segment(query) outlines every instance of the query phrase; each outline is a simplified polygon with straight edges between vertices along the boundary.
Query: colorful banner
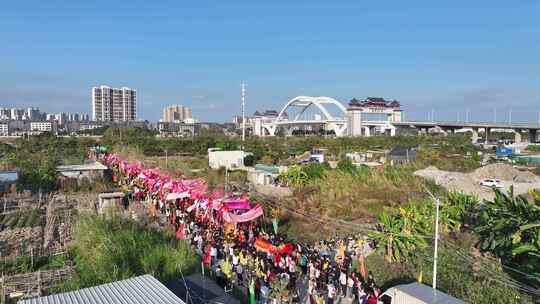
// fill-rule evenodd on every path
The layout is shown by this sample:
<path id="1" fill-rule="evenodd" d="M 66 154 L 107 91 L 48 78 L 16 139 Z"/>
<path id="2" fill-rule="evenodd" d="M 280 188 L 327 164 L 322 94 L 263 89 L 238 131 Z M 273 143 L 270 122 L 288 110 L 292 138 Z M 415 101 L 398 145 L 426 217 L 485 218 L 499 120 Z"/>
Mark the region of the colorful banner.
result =
<path id="1" fill-rule="evenodd" d="M 229 210 L 247 210 L 251 209 L 251 206 L 249 201 L 245 201 L 244 200 L 240 201 L 231 201 L 223 202 L 224 207 Z"/>
<path id="2" fill-rule="evenodd" d="M 227 211 L 223 211 L 223 220 L 229 223 L 239 223 L 248 222 L 254 220 L 263 215 L 263 209 L 262 205 L 258 204 L 254 208 L 244 213 L 239 215 L 233 214 Z"/>
<path id="3" fill-rule="evenodd" d="M 275 254 L 290 254 L 294 250 L 294 246 L 290 243 L 284 244 L 277 247 L 273 245 L 269 242 L 261 238 L 259 238 L 254 242 L 254 247 L 259 251 Z"/>

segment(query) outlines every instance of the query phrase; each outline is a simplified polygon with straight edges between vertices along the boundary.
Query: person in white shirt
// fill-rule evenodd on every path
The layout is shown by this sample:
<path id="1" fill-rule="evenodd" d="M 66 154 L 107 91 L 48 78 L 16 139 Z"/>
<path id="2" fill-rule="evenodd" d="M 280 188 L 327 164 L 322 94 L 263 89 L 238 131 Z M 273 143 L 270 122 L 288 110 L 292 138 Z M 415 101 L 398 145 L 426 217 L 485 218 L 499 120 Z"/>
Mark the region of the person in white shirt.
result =
<path id="1" fill-rule="evenodd" d="M 347 278 L 347 297 L 350 298 L 352 297 L 352 292 L 355 282 L 352 275 Z"/>
<path id="2" fill-rule="evenodd" d="M 329 304 L 333 304 L 334 303 L 334 299 L 336 295 L 336 290 L 333 284 L 328 284 L 328 299 L 327 303 Z"/>
<path id="3" fill-rule="evenodd" d="M 342 295 L 344 295 L 346 294 L 347 280 L 347 276 L 346 272 L 342 270 L 340 273 L 339 280 L 341 287 L 341 291 Z"/>

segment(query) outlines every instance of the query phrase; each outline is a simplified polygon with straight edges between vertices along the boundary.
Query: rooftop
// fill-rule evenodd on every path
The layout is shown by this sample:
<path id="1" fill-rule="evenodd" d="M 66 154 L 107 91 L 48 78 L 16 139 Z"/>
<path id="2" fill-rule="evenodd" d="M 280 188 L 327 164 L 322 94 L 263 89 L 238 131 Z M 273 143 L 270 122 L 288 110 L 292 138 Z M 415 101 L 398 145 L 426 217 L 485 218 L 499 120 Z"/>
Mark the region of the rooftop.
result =
<path id="1" fill-rule="evenodd" d="M 369 97 L 364 100 L 359 100 L 355 98 L 354 98 L 349 102 L 349 106 L 356 107 L 376 107 L 393 108 L 397 108 L 401 107 L 399 101 L 395 100 L 385 100 L 384 98 L 380 97 Z"/>
<path id="2" fill-rule="evenodd" d="M 18 304 L 86 304 L 90 303 L 111 304 L 123 303 L 126 304 L 186 304 L 182 300 L 151 275 L 145 275 L 128 279 L 69 292 L 23 300 L 19 301 Z"/>
<path id="3" fill-rule="evenodd" d="M 103 170 L 107 170 L 108 168 L 104 165 L 98 162 L 90 162 L 92 163 L 88 163 L 77 165 L 65 165 L 57 166 L 57 171 L 84 171 Z"/>

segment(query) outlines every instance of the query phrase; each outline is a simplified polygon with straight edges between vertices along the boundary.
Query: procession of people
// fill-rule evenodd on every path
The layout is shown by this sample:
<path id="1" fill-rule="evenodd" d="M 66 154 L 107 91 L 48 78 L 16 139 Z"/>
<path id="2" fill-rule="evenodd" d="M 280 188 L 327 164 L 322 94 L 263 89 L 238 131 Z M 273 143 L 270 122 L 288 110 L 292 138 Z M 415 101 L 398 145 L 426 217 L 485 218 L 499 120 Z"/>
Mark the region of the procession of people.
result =
<path id="1" fill-rule="evenodd" d="M 268 228 L 260 218 L 264 212 L 260 204 L 253 206 L 246 196 L 236 196 L 218 191 L 209 193 L 203 180 L 173 179 L 154 170 L 145 168 L 140 164 L 131 164 L 110 152 L 97 154 L 113 170 L 113 179 L 131 189 L 133 201 L 146 207 L 151 217 L 163 219 L 176 230 L 176 239 L 188 241 L 200 256 L 206 268 L 211 270 L 218 284 L 228 292 L 232 292 L 233 288 L 237 288 L 250 297 L 250 303 L 334 303 L 338 300 L 349 299 L 350 303 L 375 304 L 381 291 L 377 286 L 371 273 L 365 273 L 364 256 L 372 248 L 372 244 L 365 238 L 351 235 L 347 237 L 321 241 L 311 244 L 304 244 L 288 242 L 277 233 L 277 229 Z"/>

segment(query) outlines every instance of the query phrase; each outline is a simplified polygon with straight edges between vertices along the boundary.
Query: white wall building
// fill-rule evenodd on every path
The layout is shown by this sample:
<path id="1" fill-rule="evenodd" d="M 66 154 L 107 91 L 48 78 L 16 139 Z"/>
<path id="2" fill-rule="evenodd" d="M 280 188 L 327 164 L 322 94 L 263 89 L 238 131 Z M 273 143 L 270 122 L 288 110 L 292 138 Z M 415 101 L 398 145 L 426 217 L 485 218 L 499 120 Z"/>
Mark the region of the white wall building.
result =
<path id="1" fill-rule="evenodd" d="M 113 121 L 117 122 L 126 121 L 135 121 L 137 116 L 136 107 L 136 90 L 125 87 L 119 88 L 113 88 L 103 85 L 101 86 L 92 88 L 92 119 L 95 121 Z"/>
<path id="2" fill-rule="evenodd" d="M 244 168 L 244 163 L 243 161 L 245 156 L 253 154 L 252 153 L 246 152 L 240 150 L 230 151 L 224 151 L 209 149 L 208 158 L 209 156 L 209 167 L 213 169 L 218 169 L 222 167 L 229 169 L 237 169 Z"/>
<path id="3" fill-rule="evenodd" d="M 8 136 L 9 134 L 9 128 L 8 123 L 0 123 L 0 136 Z"/>
<path id="4" fill-rule="evenodd" d="M 43 122 L 39 121 L 41 122 L 30 122 L 30 132 L 32 133 L 51 132 L 52 130 L 52 123 L 50 122 Z"/>

